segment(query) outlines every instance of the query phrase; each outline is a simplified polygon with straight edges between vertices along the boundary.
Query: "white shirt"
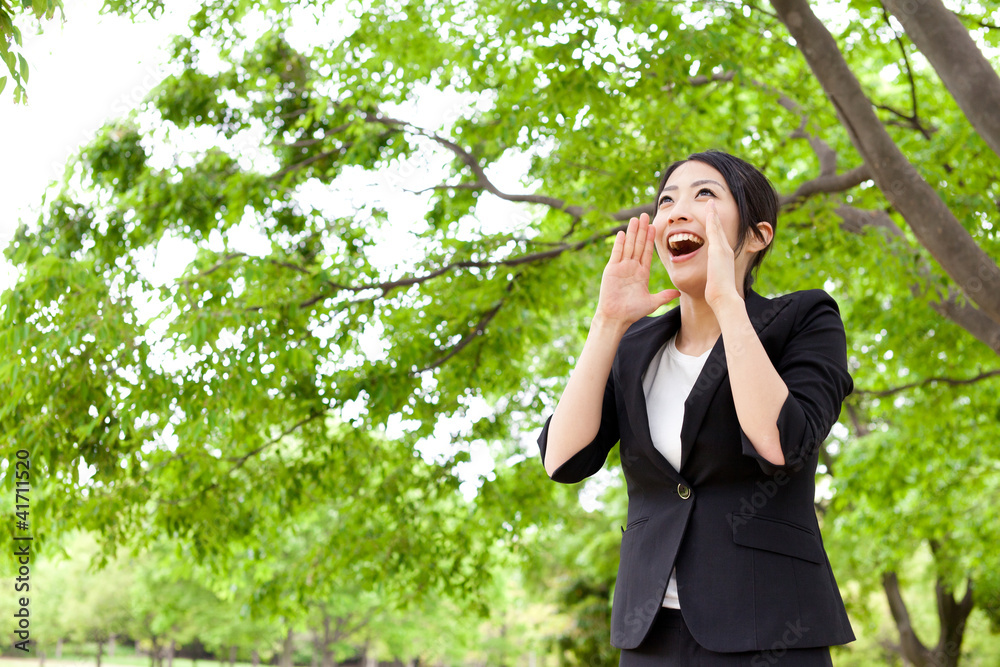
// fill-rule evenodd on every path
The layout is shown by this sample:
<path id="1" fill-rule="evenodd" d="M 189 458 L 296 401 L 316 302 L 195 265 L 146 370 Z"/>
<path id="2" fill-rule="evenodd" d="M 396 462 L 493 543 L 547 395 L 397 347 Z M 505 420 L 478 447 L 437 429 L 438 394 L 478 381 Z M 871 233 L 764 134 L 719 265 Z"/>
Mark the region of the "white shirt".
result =
<path id="1" fill-rule="evenodd" d="M 641 380 L 645 396 L 649 428 L 653 444 L 675 470 L 680 471 L 682 450 L 680 435 L 684 414 L 684 403 L 693 388 L 710 353 L 711 349 L 698 356 L 685 355 L 677 350 L 674 336 L 655 354 Z M 675 569 L 671 572 L 663 603 L 664 607 L 679 609 Z"/>

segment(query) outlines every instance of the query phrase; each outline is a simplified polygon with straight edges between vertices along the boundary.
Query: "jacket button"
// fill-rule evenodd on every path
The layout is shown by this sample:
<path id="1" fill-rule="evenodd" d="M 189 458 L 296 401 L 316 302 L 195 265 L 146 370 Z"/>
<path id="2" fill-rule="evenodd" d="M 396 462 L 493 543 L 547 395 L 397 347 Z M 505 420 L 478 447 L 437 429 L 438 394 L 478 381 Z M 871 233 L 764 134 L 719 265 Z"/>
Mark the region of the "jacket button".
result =
<path id="1" fill-rule="evenodd" d="M 678 484 L 677 488 L 677 492 L 680 498 L 687 500 L 691 495 L 691 489 L 687 487 L 682 484 Z"/>

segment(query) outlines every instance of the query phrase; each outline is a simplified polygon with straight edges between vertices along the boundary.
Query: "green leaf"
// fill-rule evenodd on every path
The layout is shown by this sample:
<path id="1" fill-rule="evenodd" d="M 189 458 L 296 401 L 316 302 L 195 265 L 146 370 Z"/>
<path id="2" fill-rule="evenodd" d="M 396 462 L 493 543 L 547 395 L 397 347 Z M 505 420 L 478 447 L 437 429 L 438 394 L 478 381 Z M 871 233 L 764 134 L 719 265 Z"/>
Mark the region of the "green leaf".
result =
<path id="1" fill-rule="evenodd" d="M 2 76 L 4 77 L 0 77 L 0 93 L 2 93 L 6 85 L 7 81 L 7 76 Z"/>
<path id="2" fill-rule="evenodd" d="M 23 55 L 18 54 L 21 76 L 25 84 L 28 82 L 29 74 L 28 64 Z"/>
<path id="3" fill-rule="evenodd" d="M 48 4 L 47 0 L 32 0 L 32 7 L 33 11 L 37 18 L 41 18 L 45 14 L 48 9 Z"/>

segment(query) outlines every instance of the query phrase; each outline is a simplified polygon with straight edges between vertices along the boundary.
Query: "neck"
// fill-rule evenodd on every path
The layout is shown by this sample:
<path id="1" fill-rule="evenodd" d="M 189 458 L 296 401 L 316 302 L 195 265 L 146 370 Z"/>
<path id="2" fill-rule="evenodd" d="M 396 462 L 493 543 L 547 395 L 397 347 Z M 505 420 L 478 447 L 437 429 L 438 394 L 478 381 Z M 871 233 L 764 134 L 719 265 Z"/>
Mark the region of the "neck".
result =
<path id="1" fill-rule="evenodd" d="M 681 322 L 675 341 L 678 350 L 685 353 L 698 355 L 712 348 L 721 334 L 721 327 L 714 312 L 703 297 L 686 294 L 682 293 L 680 298 Z"/>

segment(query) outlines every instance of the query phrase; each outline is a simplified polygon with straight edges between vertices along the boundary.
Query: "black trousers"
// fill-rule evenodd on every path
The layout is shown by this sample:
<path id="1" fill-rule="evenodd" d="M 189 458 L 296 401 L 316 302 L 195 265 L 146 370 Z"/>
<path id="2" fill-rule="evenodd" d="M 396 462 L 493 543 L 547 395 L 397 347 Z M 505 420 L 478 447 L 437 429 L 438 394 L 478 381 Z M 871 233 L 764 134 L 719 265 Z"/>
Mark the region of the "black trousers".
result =
<path id="1" fill-rule="evenodd" d="M 783 646 L 775 646 L 770 650 L 733 653 L 719 653 L 707 650 L 697 643 L 688 629 L 679 610 L 660 608 L 648 636 L 637 649 L 622 649 L 620 657 L 620 667 L 832 667 L 829 647 L 796 649 Z"/>

